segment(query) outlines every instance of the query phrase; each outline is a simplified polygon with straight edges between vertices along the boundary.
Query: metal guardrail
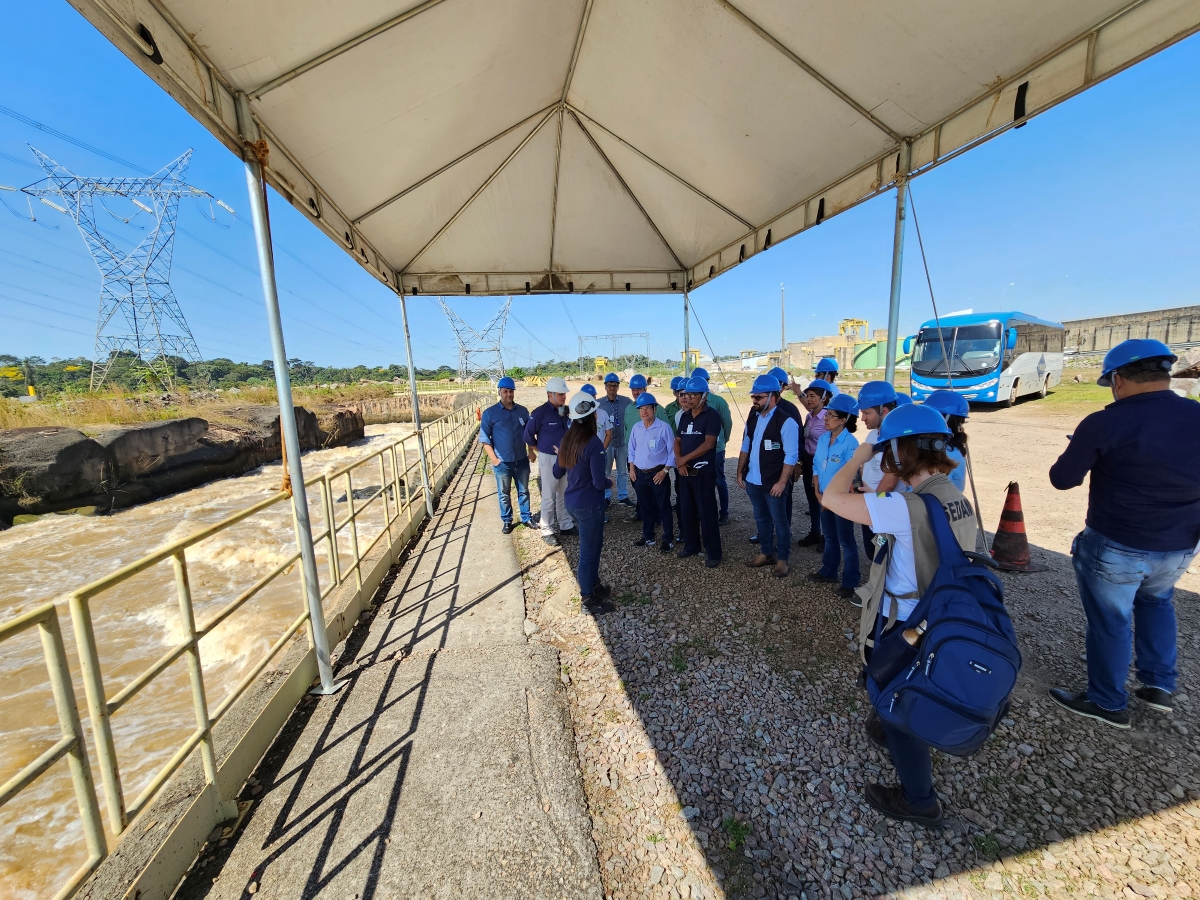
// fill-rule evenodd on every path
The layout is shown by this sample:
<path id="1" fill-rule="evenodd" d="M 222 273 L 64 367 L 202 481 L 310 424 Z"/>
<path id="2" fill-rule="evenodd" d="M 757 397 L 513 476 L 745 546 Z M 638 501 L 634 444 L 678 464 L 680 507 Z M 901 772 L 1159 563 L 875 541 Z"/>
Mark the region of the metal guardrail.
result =
<path id="1" fill-rule="evenodd" d="M 463 391 L 478 391 L 491 394 L 495 389 L 491 382 L 486 381 L 458 382 L 448 381 L 417 381 L 416 386 L 417 394 L 446 393 L 451 393 Z"/>
<path id="2" fill-rule="evenodd" d="M 288 499 L 291 495 L 282 491 L 159 549 L 69 594 L 68 601 L 111 832 L 119 837 L 198 746 L 207 785 L 217 786 L 218 773 L 212 729 L 301 628 L 310 624 L 302 587 L 297 596 L 303 610 L 214 711 L 208 708 L 199 642 L 300 560 L 298 549 L 197 628 L 188 572 L 187 549 Z M 362 566 L 385 537 L 392 541 L 425 515 L 426 504 L 417 461 L 408 462 L 408 443 L 418 441 L 416 431 L 336 471 L 305 480 L 305 485 L 319 487 L 322 519 L 313 544 L 326 543 L 328 554 L 328 586 L 320 592 L 322 601 L 352 580 L 359 589 L 363 584 Z M 45 660 L 63 737 L 0 787 L 0 808 L 29 786 L 66 755 L 89 853 L 87 861 L 55 895 L 56 900 L 70 898 L 109 853 L 55 605 L 50 602 L 0 625 L 0 643 L 35 626 L 40 629 Z M 110 696 L 103 679 L 101 651 L 93 635 L 92 602 L 114 587 L 167 560 L 173 565 L 180 618 L 186 638 Z M 126 804 L 110 718 L 182 656 L 187 659 L 196 727 L 133 801 Z M 436 493 L 475 434 L 480 408 L 472 404 L 423 427 L 432 493 Z M 384 526 L 366 549 L 359 546 L 358 518 L 380 500 L 384 508 Z M 353 483 L 353 472 L 378 460 L 379 490 L 356 506 Z M 341 481 L 345 489 L 348 512 L 339 522 L 334 507 L 334 484 Z M 350 557 L 346 566 L 337 538 L 348 532 Z"/>

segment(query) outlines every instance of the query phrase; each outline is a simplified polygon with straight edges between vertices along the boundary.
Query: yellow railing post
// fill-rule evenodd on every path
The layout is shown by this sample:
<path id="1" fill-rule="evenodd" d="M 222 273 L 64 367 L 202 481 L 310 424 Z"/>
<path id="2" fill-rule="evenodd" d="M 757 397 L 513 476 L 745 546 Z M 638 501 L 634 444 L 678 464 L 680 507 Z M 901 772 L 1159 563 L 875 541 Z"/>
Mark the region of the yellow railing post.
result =
<path id="1" fill-rule="evenodd" d="M 336 516 L 332 500 L 332 488 L 327 474 L 321 476 L 320 486 L 323 508 L 327 531 L 328 548 L 328 562 L 332 584 L 336 586 L 341 583 L 339 550 L 338 550 Z"/>
<path id="2" fill-rule="evenodd" d="M 215 749 L 210 726 L 209 716 L 189 581 L 184 549 L 180 549 L 172 556 L 181 621 L 188 646 L 186 654 L 197 732 L 202 733 L 201 754 L 206 782 L 215 785 L 217 780 Z"/>
<path id="3" fill-rule="evenodd" d="M 353 492 L 351 473 L 347 471 L 344 475 L 348 508 L 348 523 L 350 527 L 351 548 L 354 567 L 356 586 L 361 588 L 362 584 L 359 547 L 355 506 Z"/>

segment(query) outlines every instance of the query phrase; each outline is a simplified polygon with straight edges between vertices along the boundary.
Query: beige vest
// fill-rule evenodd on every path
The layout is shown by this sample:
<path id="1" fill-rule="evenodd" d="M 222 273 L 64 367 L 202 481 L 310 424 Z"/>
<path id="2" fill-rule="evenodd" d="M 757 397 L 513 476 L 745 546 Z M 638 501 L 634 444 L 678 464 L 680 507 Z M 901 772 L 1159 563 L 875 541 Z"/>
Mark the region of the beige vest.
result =
<path id="1" fill-rule="evenodd" d="M 918 592 L 895 596 L 886 593 L 889 603 L 887 628 L 894 625 L 898 612 L 898 599 L 916 599 L 926 590 L 936 571 L 939 560 L 935 539 L 927 511 L 918 494 L 933 494 L 947 511 L 955 538 L 964 550 L 975 550 L 977 530 L 975 512 L 963 495 L 944 474 L 937 474 L 925 480 L 910 493 L 901 494 L 907 502 L 912 529 Z M 860 655 L 865 663 L 866 648 L 872 646 L 876 620 L 885 596 L 885 579 L 894 544 L 894 537 L 885 534 L 876 536 L 884 540 L 883 552 L 875 552 L 868 583 L 855 591 L 862 603 L 859 631 Z"/>

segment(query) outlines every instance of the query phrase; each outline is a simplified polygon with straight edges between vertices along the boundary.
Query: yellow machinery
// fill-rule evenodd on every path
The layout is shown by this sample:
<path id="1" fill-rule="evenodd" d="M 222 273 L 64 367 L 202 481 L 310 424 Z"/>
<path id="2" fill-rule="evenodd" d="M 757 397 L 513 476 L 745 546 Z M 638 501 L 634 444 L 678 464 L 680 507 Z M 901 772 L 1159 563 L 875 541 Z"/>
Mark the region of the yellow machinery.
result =
<path id="1" fill-rule="evenodd" d="M 868 337 L 868 321 L 860 319 L 846 318 L 839 323 L 838 330 L 839 336 L 847 337 L 854 341 L 865 341 Z"/>
<path id="2" fill-rule="evenodd" d="M 607 370 L 609 363 L 608 358 L 601 356 L 596 356 L 594 359 L 594 373 L 601 374 Z"/>
<path id="3" fill-rule="evenodd" d="M 689 372 L 698 366 L 699 362 L 700 350 L 691 347 L 687 352 L 686 357 L 681 351 L 681 358 L 684 364 L 684 368 Z"/>

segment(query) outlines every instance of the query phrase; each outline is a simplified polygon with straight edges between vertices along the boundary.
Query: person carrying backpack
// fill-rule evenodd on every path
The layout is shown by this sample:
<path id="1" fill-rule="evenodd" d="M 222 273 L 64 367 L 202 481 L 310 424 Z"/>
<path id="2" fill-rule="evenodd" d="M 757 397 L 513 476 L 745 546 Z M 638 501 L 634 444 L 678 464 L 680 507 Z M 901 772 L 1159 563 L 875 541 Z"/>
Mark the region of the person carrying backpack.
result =
<path id="1" fill-rule="evenodd" d="M 896 408 L 880 424 L 877 444 L 861 444 L 848 464 L 837 473 L 823 496 L 826 507 L 838 516 L 867 525 L 885 540 L 874 557 L 870 580 L 858 592 L 863 604 L 858 638 L 873 709 L 865 727 L 873 742 L 888 748 L 900 785 L 870 784 L 865 789 L 866 800 L 885 817 L 936 828 L 943 824 L 943 814 L 932 780 L 930 746 L 955 755 L 968 755 L 980 746 L 1006 712 L 1020 662 L 1014 631 L 1003 606 L 1003 583 L 983 565 L 972 565 L 962 549 L 975 547 L 976 522 L 974 510 L 946 475 L 953 467 L 945 452 L 951 435 L 942 415 L 931 408 L 909 405 Z M 913 487 L 911 493 L 852 494 L 853 473 L 880 451 L 884 473 L 893 473 Z"/>

